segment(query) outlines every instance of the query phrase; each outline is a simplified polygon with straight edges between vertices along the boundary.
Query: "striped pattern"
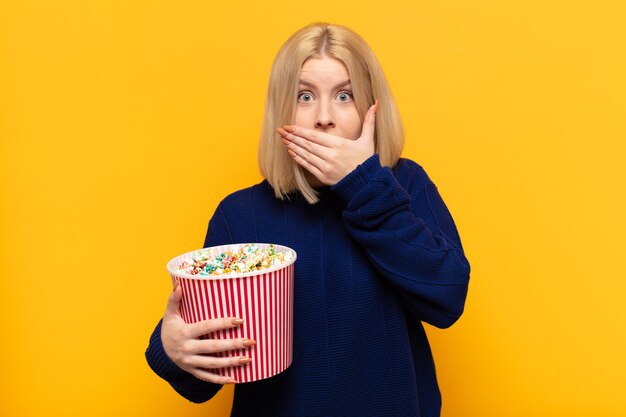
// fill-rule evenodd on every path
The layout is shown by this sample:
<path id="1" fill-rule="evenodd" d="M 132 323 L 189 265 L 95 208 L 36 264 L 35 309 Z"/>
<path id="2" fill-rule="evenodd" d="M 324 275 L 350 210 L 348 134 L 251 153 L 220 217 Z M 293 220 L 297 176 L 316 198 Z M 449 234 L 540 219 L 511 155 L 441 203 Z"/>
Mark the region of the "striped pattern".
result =
<path id="1" fill-rule="evenodd" d="M 227 317 L 238 317 L 246 320 L 242 326 L 212 333 L 204 337 L 220 339 L 237 338 L 247 338 L 256 340 L 256 345 L 246 349 L 241 349 L 213 354 L 220 357 L 249 356 L 253 361 L 247 365 L 211 370 L 215 373 L 232 378 L 238 382 L 250 382 L 270 377 L 283 371 L 292 363 L 293 293 L 294 262 L 280 269 L 257 275 L 242 277 L 199 277 L 189 278 L 176 275 L 170 264 L 182 261 L 182 255 L 169 262 L 168 268 L 174 282 L 180 282 L 184 294 L 181 303 L 181 314 L 186 323 L 191 323 L 208 319 Z"/>

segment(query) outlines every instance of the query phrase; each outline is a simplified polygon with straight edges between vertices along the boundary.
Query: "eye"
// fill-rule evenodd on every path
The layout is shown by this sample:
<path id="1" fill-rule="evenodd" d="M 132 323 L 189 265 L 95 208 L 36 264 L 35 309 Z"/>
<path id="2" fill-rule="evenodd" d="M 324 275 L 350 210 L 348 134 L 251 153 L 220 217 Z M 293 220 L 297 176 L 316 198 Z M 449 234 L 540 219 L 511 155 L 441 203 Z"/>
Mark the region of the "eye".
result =
<path id="1" fill-rule="evenodd" d="M 305 91 L 298 93 L 298 101 L 303 102 L 309 102 L 313 100 L 313 96 L 310 92 L 306 91 Z"/>
<path id="2" fill-rule="evenodd" d="M 346 102 L 351 101 L 353 97 L 351 92 L 346 91 L 342 91 L 337 95 L 337 99 L 342 102 Z"/>

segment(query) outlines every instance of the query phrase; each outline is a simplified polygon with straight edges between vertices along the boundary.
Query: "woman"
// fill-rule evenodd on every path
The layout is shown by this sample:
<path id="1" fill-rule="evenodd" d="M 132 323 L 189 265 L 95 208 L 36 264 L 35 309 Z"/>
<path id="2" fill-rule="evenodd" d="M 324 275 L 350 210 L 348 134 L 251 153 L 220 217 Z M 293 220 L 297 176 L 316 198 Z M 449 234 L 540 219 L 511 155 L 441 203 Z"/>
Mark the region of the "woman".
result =
<path id="1" fill-rule="evenodd" d="M 236 385 L 232 416 L 440 416 L 441 401 L 434 365 L 422 321 L 444 329 L 454 323 L 463 311 L 470 271 L 455 225 L 434 184 L 418 164 L 400 157 L 404 137 L 399 116 L 380 66 L 366 43 L 351 30 L 337 25 L 314 24 L 297 31 L 279 51 L 272 68 L 258 159 L 265 181 L 224 198 L 211 218 L 204 247 L 243 242 L 270 242 L 291 247 L 298 253 L 295 272 L 293 364 L 285 371 L 269 379 Z M 252 346 L 254 340 L 200 340 L 198 336 L 242 324 L 236 316 L 186 325 L 177 310 L 182 291 L 177 287 L 170 297 L 166 313 L 154 331 L 146 355 L 151 368 L 190 401 L 202 402 L 211 398 L 224 384 L 233 382 L 208 370 L 233 365 L 246 366 L 250 357 L 220 358 L 205 354 Z"/>

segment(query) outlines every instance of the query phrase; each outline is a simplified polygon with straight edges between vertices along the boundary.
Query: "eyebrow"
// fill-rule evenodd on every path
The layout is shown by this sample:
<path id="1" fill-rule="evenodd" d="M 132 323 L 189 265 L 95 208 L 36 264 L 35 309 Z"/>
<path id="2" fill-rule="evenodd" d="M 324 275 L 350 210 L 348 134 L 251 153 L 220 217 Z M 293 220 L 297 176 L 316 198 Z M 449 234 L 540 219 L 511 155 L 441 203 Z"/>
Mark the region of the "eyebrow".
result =
<path id="1" fill-rule="evenodd" d="M 338 88 L 350 86 L 350 78 L 346 80 L 341 82 L 337 84 L 332 88 L 334 89 L 338 89 Z M 317 87 L 314 84 L 304 80 L 300 80 L 299 83 L 305 86 L 314 89 Z"/>

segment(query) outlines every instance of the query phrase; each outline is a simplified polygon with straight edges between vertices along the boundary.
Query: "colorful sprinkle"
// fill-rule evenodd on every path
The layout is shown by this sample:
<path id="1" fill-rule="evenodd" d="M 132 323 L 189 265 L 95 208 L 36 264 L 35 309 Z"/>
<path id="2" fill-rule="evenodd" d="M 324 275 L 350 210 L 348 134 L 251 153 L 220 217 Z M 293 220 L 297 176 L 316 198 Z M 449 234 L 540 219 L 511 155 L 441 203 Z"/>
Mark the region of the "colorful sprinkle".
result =
<path id="1" fill-rule="evenodd" d="M 253 244 L 245 244 L 237 250 L 216 253 L 213 249 L 204 249 L 197 253 L 194 257 L 184 261 L 178 266 L 177 270 L 186 274 L 202 276 L 247 273 L 271 268 L 282 264 L 291 260 L 293 256 L 292 251 L 282 252 L 276 252 L 272 243 L 267 249 L 262 249 Z"/>

